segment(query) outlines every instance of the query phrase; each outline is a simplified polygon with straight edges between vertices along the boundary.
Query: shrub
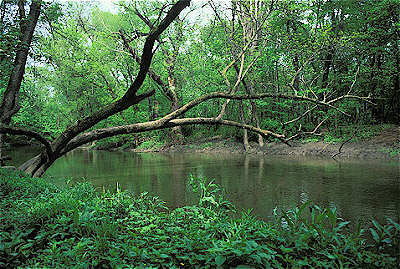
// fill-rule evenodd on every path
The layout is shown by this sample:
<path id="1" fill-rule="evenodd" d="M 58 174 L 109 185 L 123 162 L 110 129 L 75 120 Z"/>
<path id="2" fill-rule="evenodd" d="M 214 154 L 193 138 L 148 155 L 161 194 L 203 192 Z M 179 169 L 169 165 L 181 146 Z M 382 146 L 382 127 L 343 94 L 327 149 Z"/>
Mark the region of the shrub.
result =
<path id="1" fill-rule="evenodd" d="M 275 210 L 275 217 L 271 223 L 258 220 L 248 213 L 242 213 L 241 218 L 232 218 L 226 213 L 235 209 L 221 194 L 219 187 L 212 181 L 190 177 L 190 184 L 199 197 L 198 204 L 169 211 L 159 199 L 144 193 L 136 197 L 122 191 L 99 193 L 87 183 L 80 183 L 69 189 L 59 189 L 39 179 L 33 179 L 21 173 L 0 170 L 1 223 L 0 228 L 0 268 L 21 267 L 82 268 L 100 267 L 113 268 L 251 268 L 299 268 L 303 267 L 322 268 L 352 267 L 357 268 L 399 268 L 399 245 L 400 225 L 391 220 L 385 226 L 374 221 L 370 231 L 374 244 L 367 245 L 362 235 L 367 231 L 359 226 L 352 235 L 346 229 L 348 223 L 341 220 L 331 208 L 322 209 L 310 203 L 306 203 L 290 211 Z"/>

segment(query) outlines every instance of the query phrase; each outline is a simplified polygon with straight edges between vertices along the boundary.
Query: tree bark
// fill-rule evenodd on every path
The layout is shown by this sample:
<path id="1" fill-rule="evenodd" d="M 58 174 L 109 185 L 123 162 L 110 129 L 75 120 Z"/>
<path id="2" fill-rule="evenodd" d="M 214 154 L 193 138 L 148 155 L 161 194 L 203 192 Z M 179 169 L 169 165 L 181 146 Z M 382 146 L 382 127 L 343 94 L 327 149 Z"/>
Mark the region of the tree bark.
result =
<path id="1" fill-rule="evenodd" d="M 259 36 L 260 38 L 259 28 L 262 23 L 263 19 L 260 11 L 262 7 L 265 3 L 261 1 L 255 0 L 256 1 L 242 2 L 235 3 L 234 7 L 238 7 L 238 17 L 242 26 L 244 43 L 251 42 L 249 49 L 249 53 L 250 57 L 254 57 L 254 53 L 257 49 L 259 45 Z M 257 107 L 254 101 L 250 100 L 251 109 L 251 113 L 250 118 L 255 120 L 256 126 L 258 128 L 260 128 L 259 119 L 257 113 Z M 254 94 L 254 83 L 251 79 L 248 84 L 244 78 L 241 81 L 241 82 L 247 94 Z M 244 130 L 244 141 L 245 147 L 250 148 L 248 137 L 247 130 Z M 258 133 L 258 142 L 260 147 L 264 147 L 264 141 L 262 136 Z M 234 64 L 235 71 L 239 76 L 240 71 L 237 65 L 238 64 Z"/>
<path id="2" fill-rule="evenodd" d="M 6 89 L 3 96 L 3 101 L 0 107 L 0 121 L 5 124 L 9 124 L 13 115 L 19 110 L 18 99 L 18 95 L 24 74 L 28 53 L 31 43 L 33 35 L 40 14 L 41 0 L 34 0 L 31 4 L 29 13 L 28 18 L 23 18 L 21 22 L 21 35 L 20 40 L 21 44 L 18 48 L 15 59 L 12 71 L 10 75 L 9 81 Z M 20 14 L 24 12 L 23 10 L 20 10 Z M 21 2 L 23 5 L 23 1 L 18 1 Z"/>
<path id="3" fill-rule="evenodd" d="M 333 104 L 345 98 L 353 98 L 368 101 L 368 97 L 361 97 L 349 95 L 342 96 L 326 102 L 315 99 L 302 96 L 272 93 L 268 93 L 251 95 L 237 95 L 220 92 L 214 92 L 198 98 L 188 103 L 171 113 L 155 121 L 99 129 L 79 134 L 70 139 L 67 144 L 56 152 L 53 150 L 57 145 L 54 141 L 51 145 L 51 151 L 49 159 L 44 152 L 29 160 L 18 168 L 18 169 L 26 172 L 34 176 L 41 176 L 52 163 L 58 158 L 70 151 L 84 144 L 100 139 L 117 135 L 137 133 L 155 130 L 163 129 L 192 124 L 201 124 L 226 125 L 244 129 L 260 134 L 264 137 L 271 136 L 278 139 L 286 144 L 287 142 L 284 135 L 265 130 L 249 125 L 232 121 L 224 120 L 220 118 L 190 118 L 176 119 L 192 108 L 207 100 L 220 98 L 232 100 L 242 100 L 268 98 L 278 98 L 311 102 L 317 104 L 327 106 L 337 110 L 348 116 L 348 114 L 336 108 Z"/>
<path id="4" fill-rule="evenodd" d="M 328 85 L 329 80 L 329 76 L 331 68 L 333 61 L 334 50 L 332 46 L 330 45 L 328 48 L 326 57 L 325 57 L 324 61 L 323 76 L 322 74 L 321 88 L 326 88 Z"/>
<path id="5" fill-rule="evenodd" d="M 179 108 L 179 101 L 178 96 L 176 90 L 176 86 L 174 70 L 174 64 L 177 51 L 176 50 L 175 57 L 170 56 L 168 51 L 162 47 L 163 53 L 167 59 L 166 58 L 166 63 L 168 74 L 168 83 L 165 83 L 153 70 L 149 70 L 148 73 L 150 77 L 155 83 L 159 85 L 168 99 L 170 103 L 170 112 L 174 111 Z M 120 30 L 120 35 L 123 41 L 125 48 L 129 51 L 131 55 L 138 64 L 142 63 L 140 58 L 130 45 L 123 32 Z M 180 126 L 172 128 L 173 138 L 173 143 L 179 143 L 183 141 L 183 135 L 182 130 Z M 148 26 L 152 28 L 153 24 L 147 19 L 143 16 L 136 10 L 136 13 Z"/>
<path id="6" fill-rule="evenodd" d="M 248 136 L 248 130 L 244 128 L 243 131 L 243 143 L 246 151 L 249 151 L 251 147 L 250 146 Z M 243 125 L 246 125 L 244 113 L 243 103 L 244 102 L 240 101 L 240 117 Z"/>
<path id="7" fill-rule="evenodd" d="M 13 116 L 17 113 L 20 107 L 18 103 L 18 96 L 25 71 L 25 66 L 27 61 L 29 48 L 30 48 L 34 31 L 36 27 L 40 13 L 41 5 L 41 0 L 33 0 L 30 6 L 28 17 L 26 17 L 24 7 L 24 1 L 20 0 L 18 2 L 20 21 L 20 27 L 21 35 L 19 40 L 20 44 L 17 49 L 13 66 L 6 89 L 3 95 L 3 100 L 0 106 L 0 123 L 2 124 L 9 125 Z M 0 136 L 0 157 L 2 157 L 5 139 L 5 135 L 3 132 Z"/>
<path id="8" fill-rule="evenodd" d="M 112 115 L 124 110 L 135 104 L 136 104 L 154 94 L 154 91 L 149 92 L 137 95 L 137 93 L 143 83 L 149 69 L 153 55 L 153 47 L 155 42 L 158 38 L 167 28 L 185 7 L 189 6 L 191 0 L 180 0 L 170 9 L 165 17 L 158 26 L 151 30 L 146 39 L 143 49 L 139 71 L 135 79 L 124 95 L 118 100 L 102 108 L 90 115 L 78 121 L 74 124 L 70 126 L 59 136 L 51 143 L 51 147 L 52 151 L 50 155 L 43 153 L 40 154 L 33 159 L 21 166 L 24 171 L 34 176 L 40 176 L 53 164 L 55 160 L 61 156 L 60 154 L 69 142 L 76 136 L 92 127 L 96 124 Z"/>

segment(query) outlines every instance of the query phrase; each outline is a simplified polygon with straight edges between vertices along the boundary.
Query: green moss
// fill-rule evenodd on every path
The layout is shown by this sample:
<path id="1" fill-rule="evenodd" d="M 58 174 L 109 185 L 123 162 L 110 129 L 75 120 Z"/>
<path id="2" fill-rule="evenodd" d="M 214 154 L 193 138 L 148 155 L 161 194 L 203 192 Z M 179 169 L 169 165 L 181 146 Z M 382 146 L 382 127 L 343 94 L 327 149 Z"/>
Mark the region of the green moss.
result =
<path id="1" fill-rule="evenodd" d="M 348 222 L 343 222 L 337 217 L 334 209 L 322 209 L 308 203 L 291 211 L 274 212 L 275 218 L 269 223 L 258 220 L 249 214 L 243 213 L 241 218 L 230 218 L 226 212 L 233 209 L 232 205 L 221 196 L 218 185 L 212 182 L 191 177 L 190 184 L 199 197 L 198 204 L 169 211 L 160 200 L 145 193 L 134 197 L 125 192 L 109 193 L 99 193 L 87 183 L 78 184 L 68 189 L 58 189 L 42 180 L 28 177 L 22 173 L 0 170 L 0 199 L 1 203 L 0 246 L 0 267 L 5 268 L 15 267 L 82 268 L 100 267 L 113 268 L 214 268 L 219 267 L 268 268 L 299 268 L 303 267 L 322 268 L 330 267 L 375 268 L 399 268 L 399 239 L 400 225 L 394 222 L 383 225 L 374 222 L 370 231 L 374 243 L 368 246 L 361 236 L 366 231 L 360 228 L 354 233 L 345 232 Z"/>

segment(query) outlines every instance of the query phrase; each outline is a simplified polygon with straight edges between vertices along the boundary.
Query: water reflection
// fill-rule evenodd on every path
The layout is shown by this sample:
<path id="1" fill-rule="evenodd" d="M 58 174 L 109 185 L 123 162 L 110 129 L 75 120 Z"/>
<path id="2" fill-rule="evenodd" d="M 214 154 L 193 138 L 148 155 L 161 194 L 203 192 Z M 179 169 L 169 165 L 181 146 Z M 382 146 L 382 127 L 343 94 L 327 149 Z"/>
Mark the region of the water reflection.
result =
<path id="1" fill-rule="evenodd" d="M 57 160 L 47 173 L 55 178 L 67 178 L 72 176 L 77 179 L 86 178 L 99 188 L 115 189 L 117 181 L 122 189 L 130 190 L 137 194 L 144 191 L 161 198 L 171 208 L 195 203 L 195 196 L 189 189 L 188 180 L 190 173 L 197 177 L 213 179 L 226 190 L 226 196 L 240 209 L 247 210 L 253 207 L 253 213 L 266 220 L 275 207 L 287 209 L 310 200 L 321 206 L 337 206 L 339 215 L 346 220 L 354 220 L 368 218 L 382 220 L 387 216 L 399 221 L 400 209 L 400 163 L 395 161 L 346 159 L 339 163 L 329 158 L 289 157 L 276 157 L 257 155 L 204 155 L 163 154 L 155 153 L 137 154 L 126 152 L 111 152 L 76 150 Z"/>

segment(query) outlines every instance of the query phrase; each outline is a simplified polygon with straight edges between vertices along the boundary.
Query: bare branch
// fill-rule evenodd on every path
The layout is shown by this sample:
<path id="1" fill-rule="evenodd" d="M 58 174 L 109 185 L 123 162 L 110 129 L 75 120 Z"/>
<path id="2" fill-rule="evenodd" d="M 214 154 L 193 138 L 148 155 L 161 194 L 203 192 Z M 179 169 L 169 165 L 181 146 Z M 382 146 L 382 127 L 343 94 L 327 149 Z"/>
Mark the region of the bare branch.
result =
<path id="1" fill-rule="evenodd" d="M 281 125 L 284 126 L 285 126 L 299 120 L 305 116 L 310 112 L 319 106 L 316 105 L 311 108 L 309 109 L 308 110 L 298 117 L 286 122 Z"/>
<path id="2" fill-rule="evenodd" d="M 377 105 L 371 101 L 370 102 L 371 97 L 369 96 L 365 97 L 353 95 L 343 95 L 327 102 L 326 103 L 328 104 L 335 103 L 341 100 L 346 99 L 357 99 L 362 101 L 367 102 L 373 105 Z"/>
<path id="3" fill-rule="evenodd" d="M 360 70 L 360 66 L 358 66 L 357 73 L 356 71 L 355 77 L 351 86 L 347 94 L 349 95 L 353 88 L 357 80 L 357 77 Z"/>
<path id="4" fill-rule="evenodd" d="M 319 123 L 314 129 L 313 131 L 309 132 L 302 132 L 294 135 L 287 139 L 286 141 L 290 141 L 300 136 L 309 135 L 316 135 L 321 136 L 321 134 L 317 133 L 316 133 L 320 127 L 327 119 L 325 119 Z"/>
<path id="5" fill-rule="evenodd" d="M 272 93 L 252 94 L 237 95 L 221 92 L 215 92 L 202 96 L 188 103 L 175 111 L 167 115 L 160 120 L 168 121 L 177 117 L 185 113 L 190 109 L 207 100 L 212 99 L 217 99 L 217 98 L 233 100 L 247 100 L 269 98 L 280 98 L 284 99 L 293 100 L 305 101 L 329 107 L 338 111 L 345 115 L 350 116 L 349 114 L 339 109 L 332 105 L 335 101 L 325 102 L 315 99 L 303 96 L 294 95 L 290 94 Z"/>
<path id="6" fill-rule="evenodd" d="M 214 92 L 200 97 L 190 102 L 178 109 L 158 120 L 142 123 L 105 128 L 83 133 L 73 139 L 61 153 L 61 155 L 79 146 L 99 139 L 121 134 L 126 134 L 143 132 L 160 129 L 171 128 L 177 126 L 193 124 L 217 124 L 233 126 L 255 132 L 263 136 L 271 136 L 289 145 L 287 142 L 301 135 L 316 135 L 317 131 L 326 119 L 321 122 L 312 132 L 305 132 L 293 136 L 286 140 L 284 135 L 278 134 L 268 130 L 265 130 L 249 125 L 232 121 L 224 120 L 218 117 L 216 118 L 194 118 L 176 119 L 192 108 L 207 100 L 220 98 L 232 100 L 247 100 L 278 97 L 284 99 L 298 100 L 312 102 L 317 104 L 335 108 L 330 104 L 314 99 L 306 97 L 294 95 L 274 93 L 253 94 L 239 95 L 230 94 L 222 92 Z"/>
<path id="7" fill-rule="evenodd" d="M 356 132 L 353 132 L 353 135 L 349 138 L 343 142 L 339 148 L 338 152 L 333 155 L 332 157 L 335 161 L 336 159 L 334 158 L 342 153 L 342 149 L 344 145 L 352 139 L 353 139 L 354 136 Z"/>

